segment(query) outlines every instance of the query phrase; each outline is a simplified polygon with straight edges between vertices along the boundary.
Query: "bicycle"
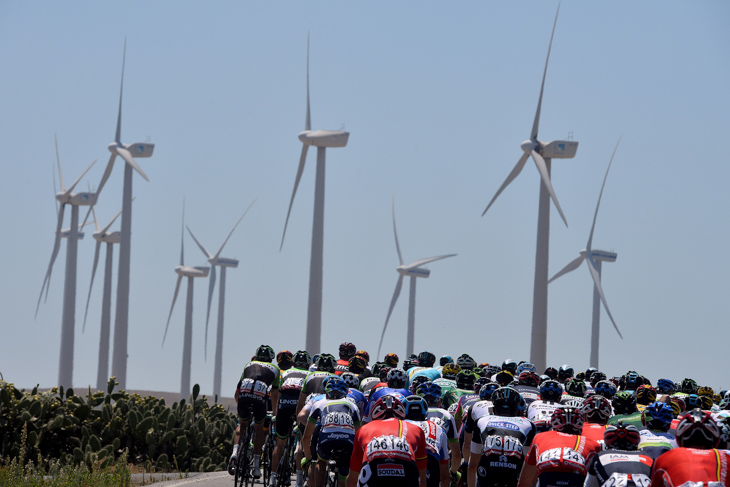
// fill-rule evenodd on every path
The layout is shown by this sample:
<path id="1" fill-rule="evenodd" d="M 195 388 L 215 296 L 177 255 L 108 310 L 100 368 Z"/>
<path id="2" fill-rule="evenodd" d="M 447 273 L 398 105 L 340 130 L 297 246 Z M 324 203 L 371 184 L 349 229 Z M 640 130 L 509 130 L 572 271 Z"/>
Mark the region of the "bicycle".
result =
<path id="1" fill-rule="evenodd" d="M 252 421 L 242 434 L 239 440 L 239 446 L 234 478 L 234 487 L 246 487 L 250 484 L 253 485 L 253 479 L 251 471 L 253 455 L 252 443 L 256 432 Z"/>
<path id="2" fill-rule="evenodd" d="M 337 460 L 344 456 L 345 457 L 349 458 L 352 452 L 351 449 L 337 448 L 332 451 L 333 459 L 329 460 L 328 462 L 325 479 L 325 487 L 338 487 L 338 481 L 339 471 L 337 467 Z"/>
<path id="3" fill-rule="evenodd" d="M 261 467 L 263 478 L 263 485 L 268 486 L 269 484 L 272 466 L 272 455 L 275 445 L 276 437 L 273 425 L 272 415 L 267 413 L 265 420 L 264 427 L 268 432 L 262 451 L 261 462 Z"/>
<path id="4" fill-rule="evenodd" d="M 295 426 L 289 436 L 284 451 L 277 467 L 277 487 L 288 487 L 291 483 L 291 477 L 295 470 L 295 454 L 297 442 L 297 437 L 293 432 L 297 430 Z"/>

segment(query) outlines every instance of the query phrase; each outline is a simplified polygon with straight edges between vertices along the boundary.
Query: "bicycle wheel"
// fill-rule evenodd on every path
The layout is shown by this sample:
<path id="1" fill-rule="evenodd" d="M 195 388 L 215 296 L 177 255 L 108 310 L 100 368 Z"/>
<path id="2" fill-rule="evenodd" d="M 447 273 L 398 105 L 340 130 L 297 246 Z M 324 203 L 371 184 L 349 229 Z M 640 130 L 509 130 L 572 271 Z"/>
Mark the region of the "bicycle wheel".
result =
<path id="1" fill-rule="evenodd" d="M 263 448 L 261 459 L 261 466 L 263 478 L 263 483 L 266 487 L 269 483 L 271 471 L 272 453 L 272 442 L 271 435 L 268 435 Z"/>
<path id="2" fill-rule="evenodd" d="M 248 435 L 246 431 L 239 442 L 239 447 L 234 478 L 234 487 L 242 487 L 248 474 L 248 466 L 249 462 L 247 445 L 248 443 Z"/>

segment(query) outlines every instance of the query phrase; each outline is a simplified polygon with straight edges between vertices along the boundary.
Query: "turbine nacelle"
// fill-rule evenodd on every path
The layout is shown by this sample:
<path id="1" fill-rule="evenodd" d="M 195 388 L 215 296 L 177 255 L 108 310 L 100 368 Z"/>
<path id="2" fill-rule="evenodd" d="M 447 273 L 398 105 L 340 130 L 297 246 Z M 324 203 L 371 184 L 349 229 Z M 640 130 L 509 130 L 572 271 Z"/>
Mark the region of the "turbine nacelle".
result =
<path id="1" fill-rule="evenodd" d="M 85 192 L 75 193 L 60 192 L 55 195 L 57 201 L 62 204 L 70 204 L 74 206 L 92 206 L 96 204 L 98 196 L 98 193 Z"/>
<path id="2" fill-rule="evenodd" d="M 590 252 L 590 254 L 595 261 L 610 262 L 615 262 L 617 257 L 617 253 L 602 250 L 592 249 Z M 588 256 L 588 250 L 584 249 L 580 251 L 580 255 L 584 257 L 584 258 Z"/>
<path id="3" fill-rule="evenodd" d="M 315 131 L 305 130 L 298 135 L 299 140 L 306 145 L 321 147 L 346 147 L 350 133 L 343 131 L 317 130 Z"/>
<path id="4" fill-rule="evenodd" d="M 60 232 L 61 239 L 62 238 L 69 238 L 71 233 L 71 229 L 65 229 Z M 80 231 L 77 231 L 77 238 L 78 240 L 82 240 L 84 236 L 84 233 Z"/>
<path id="5" fill-rule="evenodd" d="M 574 158 L 576 154 L 578 145 L 578 141 L 568 141 L 556 140 L 547 143 L 539 142 L 539 147 L 538 151 L 544 158 L 557 159 Z"/>
<path id="6" fill-rule="evenodd" d="M 431 272 L 429 269 L 420 267 L 410 268 L 406 266 L 399 266 L 396 270 L 401 276 L 406 277 L 428 278 Z"/>
<path id="7" fill-rule="evenodd" d="M 138 157 L 143 158 L 152 157 L 155 145 L 151 143 L 140 143 L 126 144 L 114 142 L 108 145 L 108 149 L 112 154 L 117 154 L 117 148 L 122 148 L 128 150 L 133 157 Z"/>
<path id="8" fill-rule="evenodd" d="M 116 231 L 108 233 L 103 231 L 99 232 L 94 232 L 92 235 L 95 240 L 101 242 L 116 244 L 121 242 L 121 231 Z"/>
<path id="9" fill-rule="evenodd" d="M 215 257 L 207 260 L 213 266 L 217 265 L 223 267 L 233 268 L 237 268 L 240 260 L 221 257 L 215 258 Z"/>
<path id="10" fill-rule="evenodd" d="M 175 272 L 180 276 L 185 277 L 207 277 L 211 268 L 202 266 L 198 267 L 183 266 L 179 266 L 175 268 Z"/>

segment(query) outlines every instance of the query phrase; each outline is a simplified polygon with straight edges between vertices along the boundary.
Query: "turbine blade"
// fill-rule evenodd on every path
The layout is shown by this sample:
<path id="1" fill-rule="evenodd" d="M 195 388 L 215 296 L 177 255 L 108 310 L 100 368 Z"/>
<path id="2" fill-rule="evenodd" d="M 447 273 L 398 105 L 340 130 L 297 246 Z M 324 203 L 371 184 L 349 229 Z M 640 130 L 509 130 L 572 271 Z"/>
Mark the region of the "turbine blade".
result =
<path id="1" fill-rule="evenodd" d="M 523 153 L 522 157 L 520 158 L 515 166 L 498 190 L 483 212 L 482 217 L 487 212 L 497 198 L 508 185 L 517 177 L 524 167 L 528 157 L 528 153 Z"/>
<path id="2" fill-rule="evenodd" d="M 106 233 L 120 215 L 122 214 L 123 210 L 120 210 L 110 221 L 101 231 L 103 232 L 101 233 Z M 135 197 L 136 198 L 132 198 L 132 202 L 133 201 L 137 198 Z"/>
<path id="3" fill-rule="evenodd" d="M 173 298 L 166 326 L 165 331 L 163 338 L 162 345 L 163 347 L 165 341 L 171 317 L 174 307 L 179 291 L 183 275 L 179 275 L 177 281 Z"/>
<path id="4" fill-rule="evenodd" d="M 116 128 L 115 137 L 115 141 L 117 144 L 121 144 L 121 127 L 122 105 L 123 83 L 124 76 L 124 72 L 126 56 L 126 37 L 125 39 L 123 55 L 123 61 L 121 78 L 120 89 L 120 93 L 118 115 L 117 124 Z"/>
<path id="5" fill-rule="evenodd" d="M 206 317 L 205 338 L 205 345 L 204 352 L 205 359 L 207 362 L 207 342 L 209 323 L 209 319 L 213 295 L 215 287 L 216 281 L 216 265 L 212 265 L 210 275 L 209 282 L 208 297 Z"/>
<path id="6" fill-rule="evenodd" d="M 56 134 L 54 134 L 55 145 L 57 162 L 59 174 L 59 178 L 61 187 L 61 192 L 65 193 L 66 191 L 61 168 L 60 159 Z M 55 193 L 55 187 L 54 189 L 54 195 Z M 55 179 L 54 181 L 54 186 L 55 184 Z"/>
<path id="7" fill-rule="evenodd" d="M 311 124 L 310 105 L 309 82 L 309 47 L 310 43 L 309 36 L 308 32 L 307 53 L 307 69 L 306 73 L 307 75 L 307 81 L 306 85 L 307 91 L 307 99 L 306 112 L 305 129 L 307 131 L 311 130 Z"/>
<path id="8" fill-rule="evenodd" d="M 533 150 L 531 153 L 532 157 L 541 176 L 543 184 L 548 191 L 562 219 L 567 227 L 569 226 L 560 206 L 551 183 L 550 178 L 545 161 L 540 154 Z"/>
<path id="9" fill-rule="evenodd" d="M 604 294 L 602 288 L 600 278 L 595 261 L 590 253 L 587 254 L 588 267 L 591 275 L 593 279 L 596 290 L 597 290 L 603 304 L 608 315 L 611 320 L 614 327 L 621 339 L 623 339 L 623 337 L 613 318 L 609 308 Z"/>
<path id="10" fill-rule="evenodd" d="M 414 262 L 406 267 L 406 269 L 411 269 L 416 268 L 435 261 L 440 260 L 454 256 L 458 254 L 446 254 L 448 255 L 443 255 L 419 260 Z"/>
<path id="11" fill-rule="evenodd" d="M 256 201 L 256 199 L 254 199 L 254 200 L 244 212 L 233 227 L 232 229 L 223 243 L 215 256 L 215 259 L 219 257 L 222 251 L 225 246 L 238 225 L 243 218 Z"/>
<path id="12" fill-rule="evenodd" d="M 100 250 L 101 245 L 101 241 L 97 241 L 96 243 L 92 273 L 88 295 L 85 309 L 84 320 L 82 329 L 82 333 L 84 333 L 87 319 L 88 311 L 89 304 L 92 291 L 95 274 L 97 267 Z"/>
<path id="13" fill-rule="evenodd" d="M 65 192 L 66 195 L 70 195 L 73 190 L 83 177 L 93 166 L 97 161 L 95 159 L 77 179 Z M 60 170 L 60 165 L 59 168 Z"/>
<path id="14" fill-rule="evenodd" d="M 584 255 L 581 255 L 566 265 L 562 270 L 557 273 L 551 278 L 548 280 L 548 284 L 565 274 L 566 274 L 578 268 L 582 263 L 585 259 Z"/>
<path id="15" fill-rule="evenodd" d="M 97 215 L 96 215 L 94 206 L 93 204 L 90 208 L 93 214 L 96 231 L 99 232 L 101 229 L 99 225 Z"/>
<path id="16" fill-rule="evenodd" d="M 133 158 L 130 152 L 126 149 L 118 146 L 115 149 L 118 155 L 121 157 L 131 166 L 147 181 L 149 181 L 149 179 L 136 162 Z"/>
<path id="17" fill-rule="evenodd" d="M 396 223 L 394 205 L 394 194 L 393 197 L 392 211 L 393 221 L 393 226 L 397 251 L 399 259 L 399 264 L 403 266 L 404 262 L 402 257 L 401 250 L 399 244 L 399 239 L 398 239 Z"/>
<path id="18" fill-rule="evenodd" d="M 601 200 L 603 191 L 612 162 L 621 139 L 620 136 L 618 140 L 611 157 L 604 177 L 594 215 L 594 217 L 588 241 L 586 248 L 589 252 L 592 248 L 592 241 L 599 207 Z"/>
<path id="19" fill-rule="evenodd" d="M 541 87 L 538 104 L 534 121 L 530 139 L 533 140 L 537 140 L 542 99 L 543 99 L 543 94 L 545 81 L 549 58 L 555 29 L 559 12 L 560 5 L 559 4 L 556 14 L 552 31 L 543 75 Z"/>
<path id="20" fill-rule="evenodd" d="M 190 229 L 188 225 L 186 227 L 189 233 L 192 237 L 195 242 L 204 254 L 205 255 L 207 259 L 212 259 L 213 255 L 199 242 L 193 233 Z"/>
<path id="21" fill-rule="evenodd" d="M 116 156 L 116 153 L 112 152 L 104 173 L 100 182 L 99 186 L 97 190 L 97 195 L 99 195 L 102 189 L 106 183 L 111 174 Z"/>
<path id="22" fill-rule="evenodd" d="M 281 242 L 280 247 L 280 253 L 282 251 L 285 236 L 292 207 L 296 192 L 301 179 L 305 164 L 308 149 L 308 145 L 303 144 L 303 146 L 299 164 L 296 176 L 293 190 L 288 210 Z"/>
<path id="23" fill-rule="evenodd" d="M 380 353 L 385 333 L 387 328 L 388 322 L 398 298 L 401 291 L 403 280 L 403 276 L 399 274 L 399 277 L 395 289 L 388 312 L 383 330 L 381 336 L 378 351 L 376 355 L 378 357 L 380 357 Z"/>
<path id="24" fill-rule="evenodd" d="M 65 207 L 65 204 L 62 204 L 59 211 L 58 216 L 54 245 L 48 268 L 45 276 L 39 297 L 35 314 L 36 318 L 42 297 L 45 289 L 46 299 L 47 301 L 48 290 L 50 286 L 50 282 L 53 266 L 60 247 L 61 231 Z"/>

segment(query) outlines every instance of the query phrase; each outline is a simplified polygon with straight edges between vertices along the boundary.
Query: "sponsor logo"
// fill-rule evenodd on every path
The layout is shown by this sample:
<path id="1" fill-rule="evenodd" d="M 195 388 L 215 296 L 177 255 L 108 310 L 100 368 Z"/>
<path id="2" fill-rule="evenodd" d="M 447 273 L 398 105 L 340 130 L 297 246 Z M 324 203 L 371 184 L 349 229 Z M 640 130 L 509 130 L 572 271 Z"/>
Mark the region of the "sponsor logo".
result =
<path id="1" fill-rule="evenodd" d="M 347 434 L 335 433 L 336 434 L 331 434 L 327 435 L 326 439 L 329 440 L 337 440 L 344 439 L 349 440 L 353 437 L 352 436 Z"/>
<path id="2" fill-rule="evenodd" d="M 498 428 L 513 430 L 519 430 L 519 426 L 515 424 L 509 422 L 503 421 L 488 421 L 487 426 Z"/>
<path id="3" fill-rule="evenodd" d="M 397 464 L 383 464 L 377 466 L 378 477 L 405 477 L 405 473 L 403 465 Z"/>
<path id="4" fill-rule="evenodd" d="M 486 470 L 483 466 L 479 466 L 478 469 L 478 475 L 481 477 L 486 477 Z"/>
<path id="5" fill-rule="evenodd" d="M 490 467 L 506 468 L 515 470 L 517 469 L 517 465 L 512 463 L 500 461 L 492 461 L 494 462 L 490 462 Z"/>

